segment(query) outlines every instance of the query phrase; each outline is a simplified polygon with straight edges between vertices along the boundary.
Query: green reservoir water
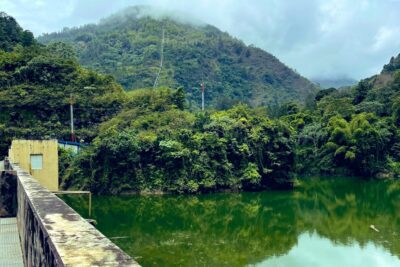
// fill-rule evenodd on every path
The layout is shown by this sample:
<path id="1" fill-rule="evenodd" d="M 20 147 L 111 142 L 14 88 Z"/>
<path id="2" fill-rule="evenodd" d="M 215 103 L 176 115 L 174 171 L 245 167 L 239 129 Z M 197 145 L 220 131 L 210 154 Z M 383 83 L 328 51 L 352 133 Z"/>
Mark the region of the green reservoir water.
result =
<path id="1" fill-rule="evenodd" d="M 302 182 L 302 186 L 293 191 L 277 192 L 243 193 L 237 194 L 229 193 L 193 196 L 96 196 L 93 199 L 93 217 L 98 223 L 97 228 L 141 264 L 145 266 L 279 266 L 363 267 L 400 266 L 400 183 L 385 181 L 366 181 L 350 178 L 334 178 L 330 179 L 308 179 Z M 86 218 L 87 216 L 87 201 L 85 197 L 69 196 L 62 198 Z M 370 229 L 373 224 L 379 232 Z"/>

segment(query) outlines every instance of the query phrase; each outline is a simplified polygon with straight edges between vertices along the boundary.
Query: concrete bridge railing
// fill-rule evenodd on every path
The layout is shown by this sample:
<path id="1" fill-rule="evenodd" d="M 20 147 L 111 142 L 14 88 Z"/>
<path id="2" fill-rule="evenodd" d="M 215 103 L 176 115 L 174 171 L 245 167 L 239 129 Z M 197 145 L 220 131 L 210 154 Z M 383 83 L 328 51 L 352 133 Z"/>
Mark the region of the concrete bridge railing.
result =
<path id="1" fill-rule="evenodd" d="M 33 178 L 26 172 L 16 165 L 12 165 L 13 172 L 7 172 L 8 183 L 13 184 L 10 174 L 15 176 L 16 191 L 17 219 L 19 235 L 20 237 L 25 266 L 135 266 L 139 266 L 136 262 L 78 214 L 74 210 L 52 193 L 43 187 Z M 9 205 L 15 204 L 15 199 L 10 195 L 6 200 Z M 13 214 L 12 207 L 8 207 L 8 210 Z"/>

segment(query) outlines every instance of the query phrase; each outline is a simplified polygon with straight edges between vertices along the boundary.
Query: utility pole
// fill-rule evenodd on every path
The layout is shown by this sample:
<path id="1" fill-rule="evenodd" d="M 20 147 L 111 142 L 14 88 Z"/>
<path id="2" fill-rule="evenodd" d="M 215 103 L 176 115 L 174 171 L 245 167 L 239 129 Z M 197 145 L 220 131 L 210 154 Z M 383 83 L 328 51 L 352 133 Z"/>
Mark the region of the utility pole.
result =
<path id="1" fill-rule="evenodd" d="M 70 120 L 71 132 L 71 141 L 74 142 L 76 141 L 74 130 L 74 117 L 73 110 L 74 100 L 72 94 L 70 94 L 70 118 L 71 122 Z"/>
<path id="2" fill-rule="evenodd" d="M 201 85 L 202 99 L 202 111 L 204 111 L 204 93 L 205 89 L 204 82 L 202 82 Z"/>
<path id="3" fill-rule="evenodd" d="M 160 63 L 159 68 L 155 81 L 153 85 L 153 89 L 157 87 L 158 85 L 159 77 L 161 73 L 163 67 L 164 51 L 165 34 L 165 30 L 163 27 L 162 32 L 161 48 L 160 53 L 161 51 L 160 59 Z"/>

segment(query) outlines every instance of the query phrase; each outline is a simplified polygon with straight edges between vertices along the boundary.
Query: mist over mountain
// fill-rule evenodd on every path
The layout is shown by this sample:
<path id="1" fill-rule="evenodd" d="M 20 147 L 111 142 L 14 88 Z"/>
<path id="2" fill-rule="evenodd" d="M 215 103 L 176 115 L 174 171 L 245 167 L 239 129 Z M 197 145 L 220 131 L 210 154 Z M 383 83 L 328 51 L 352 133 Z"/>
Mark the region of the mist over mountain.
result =
<path id="1" fill-rule="evenodd" d="M 314 82 L 322 88 L 326 89 L 331 88 L 338 88 L 352 86 L 356 85 L 358 82 L 357 80 L 347 77 L 337 77 L 335 78 L 313 78 L 312 81 Z"/>
<path id="2" fill-rule="evenodd" d="M 172 16 L 150 7 L 138 6 L 128 8 L 97 23 L 70 29 L 65 29 L 57 33 L 45 34 L 37 39 L 44 44 L 61 41 L 71 44 L 76 51 L 80 63 L 86 67 L 102 73 L 113 75 L 120 84 L 127 90 L 152 87 L 159 69 L 161 54 L 162 32 L 165 32 L 163 56 L 163 66 L 158 85 L 176 88 L 183 86 L 190 104 L 197 107 L 200 102 L 200 84 L 204 82 L 206 89 L 206 105 L 224 108 L 239 102 L 247 103 L 253 106 L 272 104 L 279 104 L 294 100 L 302 102 L 317 90 L 315 85 L 282 63 L 274 56 L 254 46 L 249 46 L 214 27 L 197 21 L 189 23 L 187 18 L 183 15 Z"/>

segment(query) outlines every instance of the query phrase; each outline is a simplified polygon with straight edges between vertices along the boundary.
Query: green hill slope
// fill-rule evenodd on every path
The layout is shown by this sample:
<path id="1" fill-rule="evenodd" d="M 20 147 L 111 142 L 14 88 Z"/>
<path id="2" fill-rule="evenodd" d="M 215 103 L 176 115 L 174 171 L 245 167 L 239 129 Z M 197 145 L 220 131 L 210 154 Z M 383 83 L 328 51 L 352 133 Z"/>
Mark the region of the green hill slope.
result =
<path id="1" fill-rule="evenodd" d="M 69 104 L 71 94 L 75 101 L 75 120 L 76 134 L 79 140 L 83 139 L 88 142 L 97 134 L 97 125 L 108 119 L 119 111 L 125 100 L 126 95 L 120 85 L 115 82 L 113 77 L 99 74 L 81 67 L 73 57 L 73 55 L 66 45 L 61 43 L 56 43 L 46 46 L 36 44 L 32 36 L 31 41 L 17 38 L 20 33 L 29 37 L 29 31 L 23 31 L 13 18 L 0 13 L 0 33 L 7 32 L 7 38 L 1 38 L 0 43 L 5 45 L 0 47 L 0 155 L 5 155 L 11 140 L 16 138 L 45 139 L 51 138 L 70 139 L 69 122 Z M 15 37 L 10 33 L 16 33 Z"/>
<path id="2" fill-rule="evenodd" d="M 157 17 L 146 15 L 154 11 L 148 7 L 131 7 L 98 23 L 71 29 L 65 29 L 61 32 L 43 35 L 37 39 L 46 44 L 55 41 L 64 41 L 72 44 L 76 49 L 79 60 L 82 65 L 99 72 L 114 75 L 117 81 L 122 84 L 125 89 L 129 90 L 153 86 L 158 69 L 161 55 L 162 31 L 165 30 L 164 54 L 164 63 L 159 82 L 160 86 L 176 87 L 183 86 L 187 96 L 193 106 L 198 106 L 200 102 L 200 83 L 204 81 L 206 88 L 206 104 L 221 108 L 228 107 L 237 102 L 244 102 L 254 106 L 281 103 L 293 100 L 304 101 L 310 93 L 314 93 L 316 89 L 313 84 L 283 64 L 276 58 L 270 54 L 256 47 L 249 46 L 214 27 L 209 25 L 196 25 L 176 21 L 166 15 Z"/>
<path id="3" fill-rule="evenodd" d="M 390 116 L 395 108 L 395 103 L 399 102 L 400 92 L 400 54 L 396 57 L 392 57 L 389 63 L 384 66 L 380 74 L 371 77 L 363 80 L 356 86 L 354 90 L 355 96 L 353 102 L 358 108 L 360 110 L 370 112 L 374 112 L 381 116 Z"/>
<path id="4" fill-rule="evenodd" d="M 35 41 L 33 35 L 30 31 L 22 29 L 18 24 L 14 18 L 3 12 L 0 12 L 0 50 L 11 51 L 15 45 L 29 46 L 35 44 Z"/>

